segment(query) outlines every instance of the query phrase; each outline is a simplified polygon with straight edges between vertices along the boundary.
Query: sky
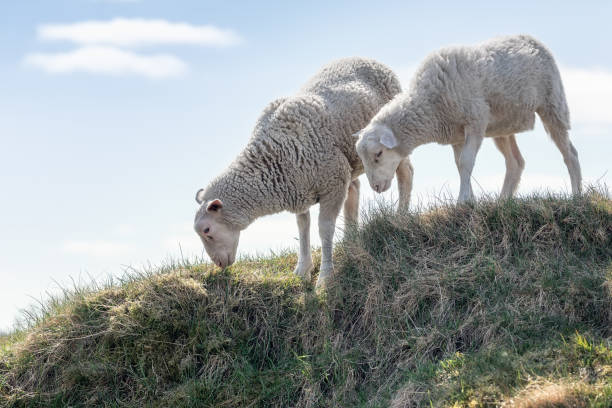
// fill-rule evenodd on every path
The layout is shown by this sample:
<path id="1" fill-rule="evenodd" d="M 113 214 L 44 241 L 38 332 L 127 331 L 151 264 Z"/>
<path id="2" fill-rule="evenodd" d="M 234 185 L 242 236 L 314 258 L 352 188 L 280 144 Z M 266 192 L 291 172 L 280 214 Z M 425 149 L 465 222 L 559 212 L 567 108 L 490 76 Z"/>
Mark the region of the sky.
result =
<path id="1" fill-rule="evenodd" d="M 527 33 L 546 43 L 556 57 L 566 89 L 573 126 L 570 136 L 578 151 L 585 183 L 612 184 L 612 113 L 612 55 L 610 51 L 612 2 L 542 1 L 484 2 L 328 1 L 291 2 L 271 1 L 243 2 L 191 0 L 32 0 L 4 2 L 0 5 L 0 261 L 0 330 L 10 330 L 23 310 L 64 287 L 123 274 L 126 269 L 147 267 L 183 257 L 207 257 L 191 225 L 196 209 L 194 194 L 227 166 L 247 142 L 259 113 L 273 99 L 295 93 L 323 64 L 346 56 L 371 57 L 391 67 L 406 85 L 419 61 L 436 48 L 457 44 L 473 44 L 500 35 Z M 570 191 L 569 177 L 560 154 L 537 121 L 535 130 L 516 136 L 526 162 L 519 194 L 547 190 L 561 193 Z M 459 181 L 450 146 L 428 145 L 420 147 L 411 155 L 415 173 L 412 205 L 424 205 L 439 196 L 457 197 Z M 293 214 L 284 213 L 259 219 L 242 233 L 238 254 L 269 254 L 297 246 L 297 229 Z M 490 140 L 484 140 L 472 178 L 476 195 L 500 192 L 504 173 L 503 159 Z M 362 203 L 364 207 L 378 199 L 362 177 Z M 319 245 L 318 232 L 313 221 L 312 244 Z M 383 194 L 386 200 L 397 196 L 396 190 Z"/>

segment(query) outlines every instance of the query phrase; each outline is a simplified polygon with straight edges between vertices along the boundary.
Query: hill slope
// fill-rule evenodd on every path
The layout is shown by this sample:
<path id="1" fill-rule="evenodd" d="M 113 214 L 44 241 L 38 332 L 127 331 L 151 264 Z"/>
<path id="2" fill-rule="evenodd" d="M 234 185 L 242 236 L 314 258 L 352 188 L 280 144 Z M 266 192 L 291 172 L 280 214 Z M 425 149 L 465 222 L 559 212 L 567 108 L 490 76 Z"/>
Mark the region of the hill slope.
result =
<path id="1" fill-rule="evenodd" d="M 612 407 L 612 202 L 606 194 L 592 192 L 579 199 L 533 197 L 504 202 L 484 201 L 473 207 L 441 207 L 422 214 L 395 215 L 384 208 L 368 215 L 361 229 L 349 232 L 336 249 L 336 280 L 322 296 L 290 274 L 296 260 L 293 254 L 243 261 L 222 272 L 210 265 L 183 264 L 135 277 L 120 284 L 95 291 L 80 291 L 53 305 L 41 319 L 29 329 L 0 340 L 0 405 L 12 406 L 307 407 L 515 406 L 524 407 L 567 406 Z"/>

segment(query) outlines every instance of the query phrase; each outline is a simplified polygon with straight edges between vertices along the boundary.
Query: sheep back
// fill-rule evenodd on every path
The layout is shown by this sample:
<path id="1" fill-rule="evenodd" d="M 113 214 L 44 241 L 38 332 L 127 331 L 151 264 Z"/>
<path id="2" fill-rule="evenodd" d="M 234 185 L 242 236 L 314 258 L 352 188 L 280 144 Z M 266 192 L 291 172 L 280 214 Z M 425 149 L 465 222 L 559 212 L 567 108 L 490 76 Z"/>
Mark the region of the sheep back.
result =
<path id="1" fill-rule="evenodd" d="M 442 115 L 444 123 L 455 123 L 461 125 L 474 120 L 480 120 L 485 114 L 488 120 L 487 136 L 504 136 L 532 129 L 535 122 L 535 112 L 544 107 L 550 109 L 560 123 L 569 128 L 569 114 L 560 74 L 551 52 L 541 43 L 532 37 L 524 35 L 518 35 L 493 39 L 475 46 L 448 47 L 430 54 L 419 67 L 412 81 L 408 92 L 409 98 L 423 102 Z M 443 143 L 452 141 L 438 140 Z"/>

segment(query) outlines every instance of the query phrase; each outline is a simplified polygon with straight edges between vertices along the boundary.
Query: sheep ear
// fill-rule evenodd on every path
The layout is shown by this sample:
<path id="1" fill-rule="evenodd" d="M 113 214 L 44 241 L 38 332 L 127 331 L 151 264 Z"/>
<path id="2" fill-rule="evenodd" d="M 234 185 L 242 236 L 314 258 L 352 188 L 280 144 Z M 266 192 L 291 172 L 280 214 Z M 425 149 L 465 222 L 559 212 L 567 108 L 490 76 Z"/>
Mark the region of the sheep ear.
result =
<path id="1" fill-rule="evenodd" d="M 380 143 L 384 146 L 389 149 L 391 149 L 395 148 L 398 144 L 397 140 L 393 133 L 390 129 L 384 129 L 380 137 Z"/>
<path id="2" fill-rule="evenodd" d="M 207 210 L 209 212 L 215 212 L 223 208 L 223 204 L 221 200 L 219 199 L 215 199 L 208 203 Z"/>
<path id="3" fill-rule="evenodd" d="M 201 205 L 203 203 L 204 197 L 204 189 L 201 189 L 197 191 L 195 198 L 197 203 Z"/>

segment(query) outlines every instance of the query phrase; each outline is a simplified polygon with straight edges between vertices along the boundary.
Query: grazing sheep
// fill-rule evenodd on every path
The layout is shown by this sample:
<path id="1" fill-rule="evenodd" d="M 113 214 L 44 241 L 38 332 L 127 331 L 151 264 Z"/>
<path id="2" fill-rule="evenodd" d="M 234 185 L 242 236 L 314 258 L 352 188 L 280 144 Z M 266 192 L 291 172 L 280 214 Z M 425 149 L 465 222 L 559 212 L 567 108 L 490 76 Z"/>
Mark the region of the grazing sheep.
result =
<path id="1" fill-rule="evenodd" d="M 249 143 L 229 167 L 206 188 L 197 192 L 196 199 L 201 206 L 195 217 L 194 226 L 212 260 L 222 268 L 234 263 L 240 232 L 259 217 L 287 210 L 296 214 L 299 233 L 300 249 L 295 273 L 309 280 L 313 266 L 309 239 L 310 216 L 308 207 L 320 203 L 319 228 L 322 245 L 322 261 L 317 286 L 321 286 L 333 271 L 332 254 L 332 242 L 336 219 L 344 202 L 345 222 L 357 222 L 359 187 L 358 176 L 363 173 L 363 167 L 356 153 L 352 134 L 366 125 L 375 114 L 401 90 L 399 81 L 390 69 L 375 61 L 358 58 L 348 58 L 327 65 L 307 83 L 297 95 L 276 100 L 269 105 L 258 120 Z M 400 185 L 410 171 L 400 164 L 398 171 L 398 180 L 402 193 L 410 190 Z"/>
<path id="2" fill-rule="evenodd" d="M 560 75 L 552 55 L 544 45 L 529 36 L 520 35 L 494 39 L 474 47 L 452 47 L 443 49 L 428 56 L 417 71 L 408 90 L 397 96 L 374 117 L 368 126 L 356 135 L 359 139 L 356 147 L 372 188 L 379 193 L 389 188 L 395 170 L 417 146 L 432 142 L 452 145 L 456 164 L 460 174 L 459 203 L 474 199 L 470 179 L 476 155 L 484 137 L 493 137 L 497 147 L 505 157 L 506 173 L 501 196 L 510 197 L 516 191 L 525 163 L 516 143 L 514 134 L 533 129 L 537 112 L 546 130 L 562 154 L 570 175 L 573 194 L 579 194 L 581 190 L 581 172 L 577 153 L 568 136 L 570 125 L 568 109 Z"/>

